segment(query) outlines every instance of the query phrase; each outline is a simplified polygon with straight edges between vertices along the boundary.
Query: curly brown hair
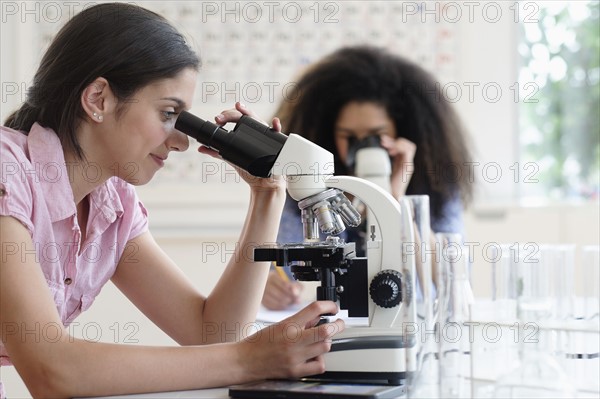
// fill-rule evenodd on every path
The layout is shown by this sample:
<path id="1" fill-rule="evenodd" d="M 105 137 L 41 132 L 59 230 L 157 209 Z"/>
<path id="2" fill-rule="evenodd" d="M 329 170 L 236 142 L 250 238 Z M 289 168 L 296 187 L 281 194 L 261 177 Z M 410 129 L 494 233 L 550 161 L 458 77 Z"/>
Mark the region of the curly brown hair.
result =
<path id="1" fill-rule="evenodd" d="M 347 166 L 340 160 L 334 140 L 334 128 L 340 112 L 349 102 L 372 102 L 384 107 L 396 126 L 397 134 L 415 143 L 417 148 L 414 160 L 415 171 L 405 194 L 426 194 L 430 196 L 431 211 L 434 216 L 440 216 L 444 203 L 458 195 L 465 206 L 472 199 L 473 176 L 468 174 L 471 158 L 466 135 L 457 115 L 444 95 L 440 84 L 427 71 L 415 64 L 380 48 L 369 46 L 356 46 L 339 49 L 308 68 L 288 93 L 275 113 L 281 120 L 285 131 L 299 134 L 326 149 L 334 154 L 336 175 L 348 174 Z"/>

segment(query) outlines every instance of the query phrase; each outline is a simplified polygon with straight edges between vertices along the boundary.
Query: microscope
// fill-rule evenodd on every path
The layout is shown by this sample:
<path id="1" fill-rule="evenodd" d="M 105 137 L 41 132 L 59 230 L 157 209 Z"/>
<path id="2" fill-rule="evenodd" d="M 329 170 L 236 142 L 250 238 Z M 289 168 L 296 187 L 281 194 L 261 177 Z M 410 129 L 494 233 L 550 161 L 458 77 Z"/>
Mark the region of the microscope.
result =
<path id="1" fill-rule="evenodd" d="M 278 267 L 289 266 L 295 278 L 301 281 L 317 281 L 316 299 L 338 302 L 340 309 L 347 310 L 349 318 L 359 317 L 369 319 L 366 325 L 350 326 L 333 338 L 331 350 L 325 356 L 326 373 L 313 378 L 324 380 L 383 382 L 396 385 L 402 384 L 417 368 L 418 341 L 415 295 L 417 254 L 404 250 L 404 244 L 414 241 L 414 230 L 409 203 L 397 200 L 377 184 L 361 178 L 349 176 L 334 176 L 333 171 L 333 154 L 296 134 L 283 134 L 244 114 L 231 131 L 184 111 L 178 117 L 175 128 L 219 152 L 223 159 L 258 177 L 285 176 L 288 194 L 298 202 L 302 217 L 304 242 L 259 247 L 254 250 L 254 261 L 273 261 Z M 368 207 L 368 240 L 366 244 L 366 257 L 356 257 L 355 244 L 345 242 L 336 236 L 345 230 L 345 225 L 356 226 L 361 222 L 361 217 L 344 193 L 352 194 Z M 323 242 L 319 238 L 319 231 L 329 235 Z"/>

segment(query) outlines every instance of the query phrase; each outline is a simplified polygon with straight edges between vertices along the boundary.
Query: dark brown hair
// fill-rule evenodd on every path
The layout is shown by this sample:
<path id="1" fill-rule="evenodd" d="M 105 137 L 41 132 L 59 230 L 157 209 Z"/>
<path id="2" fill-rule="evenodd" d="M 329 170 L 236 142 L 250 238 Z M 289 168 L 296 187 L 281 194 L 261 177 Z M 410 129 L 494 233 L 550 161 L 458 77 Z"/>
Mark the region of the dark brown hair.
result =
<path id="1" fill-rule="evenodd" d="M 155 13 L 132 4 L 108 3 L 90 7 L 74 16 L 58 33 L 43 57 L 23 105 L 6 119 L 5 126 L 28 133 L 35 122 L 54 130 L 65 148 L 71 150 L 81 159 L 84 155 L 75 133 L 84 115 L 80 100 L 83 90 L 98 77 L 104 77 L 119 100 L 118 113 L 122 111 L 135 92 L 154 81 L 173 77 L 186 68 L 199 69 L 200 59 L 188 46 L 184 38 L 167 20 Z"/>

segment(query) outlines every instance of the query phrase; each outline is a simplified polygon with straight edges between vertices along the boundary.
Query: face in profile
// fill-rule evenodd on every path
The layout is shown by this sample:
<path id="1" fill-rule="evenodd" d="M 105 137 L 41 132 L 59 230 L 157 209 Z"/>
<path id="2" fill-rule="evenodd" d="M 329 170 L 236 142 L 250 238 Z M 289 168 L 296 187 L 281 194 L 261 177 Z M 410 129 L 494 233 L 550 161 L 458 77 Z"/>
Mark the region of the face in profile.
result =
<path id="1" fill-rule="evenodd" d="M 101 134 L 96 135 L 92 151 L 96 153 L 95 159 L 102 159 L 105 168 L 109 169 L 111 173 L 134 185 L 146 184 L 165 163 L 171 151 L 185 151 L 189 146 L 188 137 L 174 128 L 177 116 L 180 112 L 191 107 L 197 74 L 193 69 L 185 69 L 173 78 L 158 80 L 138 90 L 125 106 L 124 110 L 118 117 L 114 114 L 105 116 Z"/>

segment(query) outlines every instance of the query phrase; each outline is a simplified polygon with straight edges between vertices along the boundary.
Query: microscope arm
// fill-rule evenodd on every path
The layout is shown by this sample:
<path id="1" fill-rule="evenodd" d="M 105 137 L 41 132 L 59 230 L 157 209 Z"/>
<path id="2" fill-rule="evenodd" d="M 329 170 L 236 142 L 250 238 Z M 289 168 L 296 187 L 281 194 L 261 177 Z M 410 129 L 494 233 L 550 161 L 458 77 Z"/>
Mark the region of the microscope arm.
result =
<path id="1" fill-rule="evenodd" d="M 370 326 L 384 328 L 399 328 L 403 322 L 412 321 L 416 322 L 416 310 L 414 302 L 415 272 L 416 264 L 413 252 L 405 253 L 405 243 L 410 243 L 414 241 L 414 229 L 408 205 L 403 201 L 397 201 L 393 196 L 377 185 L 363 179 L 349 176 L 333 176 L 325 179 L 326 187 L 339 189 L 357 197 L 368 206 L 371 211 L 381 237 L 368 237 L 367 247 L 368 269 L 368 280 L 372 281 L 376 274 L 383 270 L 395 270 L 401 273 L 405 281 L 404 287 L 410 291 L 403 294 L 403 316 L 398 311 L 398 307 L 384 308 L 377 306 L 370 298 L 369 303 Z"/>

